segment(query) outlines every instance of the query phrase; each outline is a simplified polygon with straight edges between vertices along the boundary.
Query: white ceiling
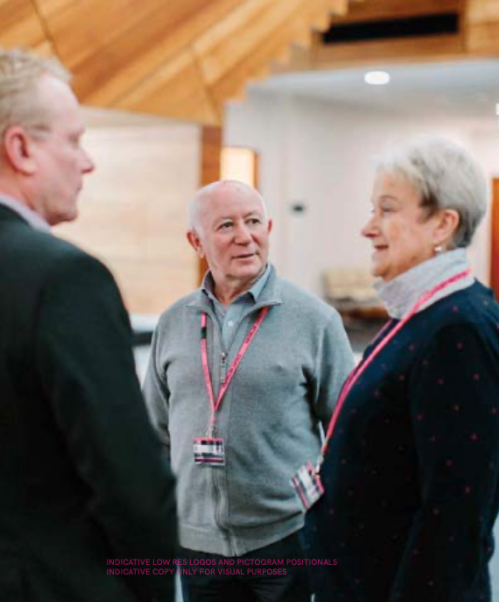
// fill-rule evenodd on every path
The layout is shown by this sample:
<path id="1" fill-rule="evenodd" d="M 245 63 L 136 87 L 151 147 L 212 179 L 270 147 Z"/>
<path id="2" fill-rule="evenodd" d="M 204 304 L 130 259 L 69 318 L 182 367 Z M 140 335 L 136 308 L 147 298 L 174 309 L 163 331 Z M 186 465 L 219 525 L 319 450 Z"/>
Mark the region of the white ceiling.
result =
<path id="1" fill-rule="evenodd" d="M 498 121 L 495 111 L 499 98 L 499 60 L 473 60 L 456 62 L 397 65 L 379 65 L 374 68 L 389 71 L 392 81 L 383 87 L 364 84 L 363 76 L 370 68 L 327 71 L 312 71 L 280 75 L 249 85 L 251 90 L 310 97 L 344 105 L 412 117 L 430 116 L 434 118 L 471 119 Z"/>

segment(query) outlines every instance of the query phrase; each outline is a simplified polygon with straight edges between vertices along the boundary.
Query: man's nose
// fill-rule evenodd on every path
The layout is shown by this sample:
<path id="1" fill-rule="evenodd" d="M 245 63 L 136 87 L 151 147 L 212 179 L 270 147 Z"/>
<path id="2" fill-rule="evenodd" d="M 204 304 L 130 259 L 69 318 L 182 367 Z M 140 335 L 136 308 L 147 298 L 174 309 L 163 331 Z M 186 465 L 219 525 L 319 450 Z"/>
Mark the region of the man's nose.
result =
<path id="1" fill-rule="evenodd" d="M 236 229 L 235 236 L 235 241 L 239 244 L 246 244 L 251 243 L 252 239 L 250 231 L 246 224 L 239 224 Z"/>
<path id="2" fill-rule="evenodd" d="M 95 165 L 93 161 L 90 157 L 88 153 L 83 149 L 82 150 L 83 157 L 82 168 L 82 173 L 87 174 L 87 173 L 91 173 L 95 169 Z"/>

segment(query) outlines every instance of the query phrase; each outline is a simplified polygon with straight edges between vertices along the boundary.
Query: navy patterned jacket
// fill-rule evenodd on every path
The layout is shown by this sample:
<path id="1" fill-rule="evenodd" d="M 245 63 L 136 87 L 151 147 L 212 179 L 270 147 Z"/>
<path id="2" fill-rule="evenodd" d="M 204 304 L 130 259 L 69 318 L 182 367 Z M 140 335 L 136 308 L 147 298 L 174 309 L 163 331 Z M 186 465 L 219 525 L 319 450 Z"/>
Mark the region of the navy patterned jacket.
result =
<path id="1" fill-rule="evenodd" d="M 499 307 L 489 289 L 476 282 L 469 288 L 453 293 L 413 317 L 375 359 L 349 393 L 342 410 L 321 472 L 327 493 L 309 513 L 304 536 L 309 558 L 337 558 L 337 566 L 316 567 L 313 572 L 317 602 L 478 602 L 491 600 L 488 565 L 494 549 L 492 530 L 499 506 Z M 365 358 L 373 351 L 375 341 L 366 349 Z M 394 320 L 386 333 L 398 323 Z"/>

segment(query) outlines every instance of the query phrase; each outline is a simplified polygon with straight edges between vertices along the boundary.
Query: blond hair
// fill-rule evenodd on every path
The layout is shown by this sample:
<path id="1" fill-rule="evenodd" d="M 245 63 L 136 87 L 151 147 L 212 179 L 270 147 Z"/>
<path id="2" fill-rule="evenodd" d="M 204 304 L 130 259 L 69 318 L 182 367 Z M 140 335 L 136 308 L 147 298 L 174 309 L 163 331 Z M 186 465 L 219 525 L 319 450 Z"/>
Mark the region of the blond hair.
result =
<path id="1" fill-rule="evenodd" d="M 0 48 L 0 139 L 2 139 L 5 132 L 11 125 L 20 125 L 27 129 L 34 128 L 42 128 L 48 125 L 50 117 L 50 109 L 36 99 L 36 86 L 40 78 L 46 74 L 68 83 L 71 77 L 69 73 L 56 58 L 42 58 L 28 51 L 19 49 L 7 50 Z"/>

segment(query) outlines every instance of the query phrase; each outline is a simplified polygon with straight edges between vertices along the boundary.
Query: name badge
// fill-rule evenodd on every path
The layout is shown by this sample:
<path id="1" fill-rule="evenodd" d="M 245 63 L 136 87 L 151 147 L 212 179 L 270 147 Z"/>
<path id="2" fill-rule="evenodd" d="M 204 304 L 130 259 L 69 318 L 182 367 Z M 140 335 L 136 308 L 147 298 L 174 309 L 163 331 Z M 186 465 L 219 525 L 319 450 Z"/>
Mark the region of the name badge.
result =
<path id="1" fill-rule="evenodd" d="M 291 478 L 291 483 L 297 492 L 305 511 L 306 511 L 323 495 L 324 491 L 320 476 L 316 471 L 311 462 L 309 461 L 301 467 L 295 475 Z"/>
<path id="2" fill-rule="evenodd" d="M 194 462 L 196 464 L 208 465 L 215 466 L 225 466 L 225 460 L 223 438 L 201 437 L 193 438 Z"/>

